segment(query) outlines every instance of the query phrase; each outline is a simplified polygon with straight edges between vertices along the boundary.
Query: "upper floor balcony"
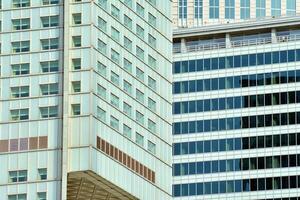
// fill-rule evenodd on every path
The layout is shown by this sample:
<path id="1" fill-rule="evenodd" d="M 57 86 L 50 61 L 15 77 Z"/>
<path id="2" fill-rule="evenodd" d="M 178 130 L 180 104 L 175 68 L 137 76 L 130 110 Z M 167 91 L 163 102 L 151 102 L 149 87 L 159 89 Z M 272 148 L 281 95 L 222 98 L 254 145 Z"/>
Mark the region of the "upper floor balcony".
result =
<path id="1" fill-rule="evenodd" d="M 183 53 L 196 52 L 219 49 L 232 48 L 257 45 L 261 45 L 275 43 L 280 43 L 300 40 L 300 20 L 291 26 L 287 26 L 283 23 L 274 24 L 274 26 L 266 27 L 262 25 L 257 27 L 250 28 L 241 23 L 234 25 L 234 28 L 229 27 L 226 30 L 226 25 L 222 25 L 225 27 L 219 31 L 217 25 L 215 29 L 211 28 L 211 30 L 201 30 L 197 33 L 196 31 L 191 29 L 191 34 L 189 34 L 189 29 L 185 30 L 184 34 L 175 32 L 173 47 L 173 54 Z M 273 20 L 269 20 L 271 22 L 275 23 Z M 268 21 L 264 22 L 267 23 Z"/>

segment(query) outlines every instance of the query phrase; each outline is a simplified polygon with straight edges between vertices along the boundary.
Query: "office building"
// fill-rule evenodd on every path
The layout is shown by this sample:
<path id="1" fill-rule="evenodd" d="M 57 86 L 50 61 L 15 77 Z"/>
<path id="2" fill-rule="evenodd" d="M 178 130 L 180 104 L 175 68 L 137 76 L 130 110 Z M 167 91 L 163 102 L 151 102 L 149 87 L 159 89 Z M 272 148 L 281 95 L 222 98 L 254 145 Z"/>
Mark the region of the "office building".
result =
<path id="1" fill-rule="evenodd" d="M 300 5 L 298 2 L 296 5 L 297 0 L 173 0 L 173 26 L 179 28 L 183 28 L 190 27 L 232 23 L 237 22 L 241 22 L 251 20 L 261 19 L 268 18 L 275 18 L 281 16 L 293 16 L 300 12 Z"/>
<path id="2" fill-rule="evenodd" d="M 171 78 L 172 42 L 171 1 L 143 0 L 3 0 L 0 3 L 0 39 L 1 47 L 0 64 L 1 68 L 0 83 L 0 200 L 28 200 L 37 199 L 41 200 L 74 199 L 171 199 L 172 137 L 171 133 L 172 117 L 171 107 L 172 93 Z"/>
<path id="3" fill-rule="evenodd" d="M 300 16 L 283 16 L 272 19 L 264 19 L 237 23 L 221 24 L 175 30 L 173 36 L 174 47 L 173 52 L 173 189 L 174 199 L 234 199 L 243 200 L 258 199 L 295 200 L 300 198 L 300 157 L 299 153 L 300 137 L 299 129 L 300 119 L 300 48 Z"/>

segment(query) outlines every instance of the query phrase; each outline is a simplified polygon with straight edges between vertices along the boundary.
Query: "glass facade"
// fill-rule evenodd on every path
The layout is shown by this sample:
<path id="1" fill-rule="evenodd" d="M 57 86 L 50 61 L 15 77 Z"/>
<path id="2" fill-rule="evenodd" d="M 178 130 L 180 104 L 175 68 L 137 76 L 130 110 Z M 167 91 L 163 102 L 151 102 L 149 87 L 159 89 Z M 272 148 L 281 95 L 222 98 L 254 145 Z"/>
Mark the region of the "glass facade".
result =
<path id="1" fill-rule="evenodd" d="M 173 22 L 175 29 L 185 27 L 189 28 L 194 27 L 200 27 L 210 25 L 217 25 L 258 19 L 260 20 L 264 19 L 268 19 L 281 16 L 295 16 L 298 11 L 299 13 L 299 5 L 297 8 L 297 3 L 300 3 L 296 0 L 221 0 L 175 0 L 173 8 Z"/>
<path id="2" fill-rule="evenodd" d="M 189 198 L 194 199 L 266 199 L 294 199 L 294 193 L 299 191 L 299 178 L 298 173 L 300 157 L 297 149 L 300 144 L 300 136 L 297 130 L 300 126 L 300 93 L 299 89 L 300 79 L 300 50 L 295 47 L 300 44 L 298 39 L 286 39 L 296 36 L 299 29 L 298 25 L 287 27 L 270 19 L 276 24 L 273 28 L 265 29 L 269 22 L 258 21 L 264 25 L 254 27 L 251 22 L 244 22 L 239 25 L 228 25 L 228 29 L 220 31 L 217 39 L 214 31 L 200 29 L 200 33 L 195 32 L 189 33 L 192 37 L 181 35 L 181 31 L 175 32 L 176 37 L 181 37 L 186 40 L 186 51 L 174 51 L 173 76 L 173 195 L 175 199 Z M 263 17 L 267 15 L 271 1 L 240 1 L 241 7 L 241 18 L 248 18 L 256 12 L 257 17 Z M 225 5 L 224 12 L 230 13 L 230 1 L 223 1 Z"/>

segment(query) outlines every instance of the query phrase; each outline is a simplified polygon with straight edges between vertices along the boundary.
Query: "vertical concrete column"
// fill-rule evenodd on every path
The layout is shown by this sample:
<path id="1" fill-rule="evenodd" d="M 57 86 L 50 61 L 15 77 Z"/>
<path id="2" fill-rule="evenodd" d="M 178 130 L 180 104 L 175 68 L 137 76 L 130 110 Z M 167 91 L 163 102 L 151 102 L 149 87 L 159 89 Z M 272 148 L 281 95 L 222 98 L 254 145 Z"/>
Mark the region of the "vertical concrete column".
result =
<path id="1" fill-rule="evenodd" d="M 187 3 L 187 26 L 189 27 L 193 27 L 194 25 L 194 1 L 192 0 L 188 0 Z"/>
<path id="2" fill-rule="evenodd" d="M 272 43 L 277 43 L 276 30 L 277 29 L 273 28 L 272 27 L 271 34 Z"/>
<path id="3" fill-rule="evenodd" d="M 266 1 L 266 17 L 270 17 L 271 15 L 271 1 Z"/>
<path id="4" fill-rule="evenodd" d="M 252 1 L 254 2 L 250 1 L 250 19 L 255 19 L 256 17 L 256 1 Z"/>
<path id="5" fill-rule="evenodd" d="M 240 2 L 241 1 L 237 0 L 235 2 L 235 21 L 237 22 L 241 21 L 240 16 Z"/>
<path id="6" fill-rule="evenodd" d="M 186 41 L 186 39 L 185 38 L 181 38 L 181 44 L 180 49 L 181 47 L 181 52 L 187 52 Z"/>
<path id="7" fill-rule="evenodd" d="M 228 33 L 226 33 L 225 44 L 226 44 L 226 48 L 231 48 L 231 43 L 230 34 Z"/>
<path id="8" fill-rule="evenodd" d="M 203 25 L 207 25 L 209 22 L 209 0 L 203 0 Z"/>
<path id="9" fill-rule="evenodd" d="M 219 22 L 222 24 L 226 23 L 225 20 L 225 0 L 220 0 L 219 3 Z"/>
<path id="10" fill-rule="evenodd" d="M 300 4 L 296 2 L 296 15 L 299 15 L 300 13 Z"/>
<path id="11" fill-rule="evenodd" d="M 178 12 L 178 0 L 173 0 L 172 7 L 173 24 L 174 26 L 174 27 L 178 28 L 177 27 L 181 25 L 179 25 Z"/>
<path id="12" fill-rule="evenodd" d="M 286 16 L 287 15 L 286 10 L 287 6 L 286 8 L 287 4 L 286 6 L 286 1 L 281 1 L 281 14 L 282 16 Z"/>
<path id="13" fill-rule="evenodd" d="M 67 176 L 69 167 L 68 163 L 69 157 L 68 153 L 69 141 L 69 106 L 69 57 L 70 29 L 70 1 L 68 0 L 64 0 L 64 9 L 63 16 L 64 28 L 63 35 L 64 39 L 63 54 L 63 105 L 63 128 L 62 139 L 62 166 L 61 171 L 62 177 L 61 190 L 61 200 L 66 200 L 67 198 Z"/>

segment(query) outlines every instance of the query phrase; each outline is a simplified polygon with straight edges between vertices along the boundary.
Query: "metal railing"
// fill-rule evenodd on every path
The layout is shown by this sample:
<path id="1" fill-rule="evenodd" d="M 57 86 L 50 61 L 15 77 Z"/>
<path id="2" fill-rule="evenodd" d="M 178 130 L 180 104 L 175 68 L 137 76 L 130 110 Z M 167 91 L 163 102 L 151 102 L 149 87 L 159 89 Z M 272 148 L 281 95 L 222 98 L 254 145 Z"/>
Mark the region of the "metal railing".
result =
<path id="1" fill-rule="evenodd" d="M 227 48 L 231 48 L 247 46 L 259 45 L 272 43 L 272 37 L 268 37 L 264 38 L 247 39 L 232 41 L 230 43 L 227 47 L 225 42 L 220 42 L 216 43 L 212 42 L 213 43 L 199 44 L 195 44 L 195 42 L 193 42 L 193 44 L 186 43 L 186 45 L 182 48 L 180 43 L 174 44 L 173 47 L 173 53 L 175 54 L 180 53 L 184 53 L 201 51 L 219 49 Z M 284 42 L 295 41 L 300 40 L 300 34 L 294 34 L 292 35 L 280 36 L 276 36 L 275 41 L 278 42 Z"/>

